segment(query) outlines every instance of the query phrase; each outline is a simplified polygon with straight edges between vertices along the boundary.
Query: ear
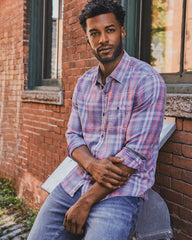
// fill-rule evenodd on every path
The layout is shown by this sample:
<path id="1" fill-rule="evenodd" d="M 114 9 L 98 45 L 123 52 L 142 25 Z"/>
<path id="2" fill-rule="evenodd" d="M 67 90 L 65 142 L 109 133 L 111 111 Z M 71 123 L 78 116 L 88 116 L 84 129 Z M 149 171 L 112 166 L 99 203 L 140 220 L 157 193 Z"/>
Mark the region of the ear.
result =
<path id="1" fill-rule="evenodd" d="M 87 35 L 86 36 L 87 42 L 90 46 L 90 43 Z"/>
<path id="2" fill-rule="evenodd" d="M 121 29 L 121 36 L 123 40 L 125 39 L 126 35 L 125 26 L 122 26 Z"/>

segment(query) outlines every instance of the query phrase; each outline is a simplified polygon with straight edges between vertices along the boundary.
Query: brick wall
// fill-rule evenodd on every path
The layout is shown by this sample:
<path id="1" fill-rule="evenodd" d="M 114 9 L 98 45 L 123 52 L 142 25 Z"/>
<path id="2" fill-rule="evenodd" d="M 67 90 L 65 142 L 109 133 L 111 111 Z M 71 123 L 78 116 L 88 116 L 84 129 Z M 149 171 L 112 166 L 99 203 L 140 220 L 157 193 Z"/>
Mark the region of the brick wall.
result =
<path id="1" fill-rule="evenodd" d="M 88 69 L 97 63 L 90 50 L 83 31 L 78 24 L 78 16 L 82 7 L 87 0 L 65 0 L 63 30 L 62 87 L 64 92 L 64 102 L 63 106 L 32 103 L 25 103 L 21 101 L 21 91 L 27 88 L 28 48 L 29 30 L 28 15 L 29 11 L 28 0 L 19 0 L 17 1 L 5 0 L 0 2 L 0 110 L 0 175 L 12 178 L 16 183 L 18 195 L 23 196 L 27 204 L 36 203 L 41 204 L 47 195 L 43 190 L 39 187 L 44 181 L 67 155 L 66 148 L 66 141 L 64 136 L 71 108 L 71 100 L 74 87 L 78 78 Z M 177 130 L 162 149 L 159 156 L 156 183 L 158 189 L 167 202 L 170 210 L 172 222 L 176 235 L 176 239 L 192 239 L 192 221 L 191 223 L 192 215 L 192 152 L 191 148 L 192 140 L 192 120 L 179 118 L 177 121 Z"/>
<path id="2" fill-rule="evenodd" d="M 64 136 L 71 108 L 71 101 L 74 87 L 79 76 L 92 66 L 98 64 L 92 54 L 86 41 L 85 35 L 78 22 L 78 16 L 85 1 L 77 1 L 65 0 L 63 28 L 63 52 L 62 65 L 63 69 L 62 86 L 64 93 L 64 105 L 60 106 L 31 103 L 23 103 L 21 100 L 21 91 L 27 88 L 28 58 L 29 30 L 29 1 L 25 0 L 21 0 L 14 4 L 9 0 L 0 2 L 0 25 L 0 45 L 4 54 L 0 55 L 0 91 L 2 96 L 0 100 L 1 105 L 1 120 L 0 124 L 1 132 L 0 164 L 1 170 L 1 175 L 11 177 L 15 181 L 19 196 L 23 196 L 28 204 L 33 203 L 37 203 L 41 204 L 47 195 L 39 187 L 42 183 L 52 172 L 66 156 L 66 141 Z"/>
<path id="3" fill-rule="evenodd" d="M 23 0 L 14 1 L 8 0 L 6 1 L 0 1 L 0 166 L 2 174 L 9 176 L 13 179 L 17 163 L 17 150 L 19 135 L 18 131 L 20 118 L 19 114 L 21 101 L 20 100 L 21 91 L 23 87 L 24 71 L 24 67 L 23 62 L 24 56 L 23 41 L 24 43 L 23 34 Z"/>
<path id="4" fill-rule="evenodd" d="M 171 216 L 172 225 L 174 229 L 175 235 L 175 240 L 188 240 L 192 239 L 192 120 L 177 118 L 177 128 L 175 132 L 168 141 L 163 147 L 159 154 L 157 170 L 156 179 L 156 184 L 162 197 L 166 200 Z"/>

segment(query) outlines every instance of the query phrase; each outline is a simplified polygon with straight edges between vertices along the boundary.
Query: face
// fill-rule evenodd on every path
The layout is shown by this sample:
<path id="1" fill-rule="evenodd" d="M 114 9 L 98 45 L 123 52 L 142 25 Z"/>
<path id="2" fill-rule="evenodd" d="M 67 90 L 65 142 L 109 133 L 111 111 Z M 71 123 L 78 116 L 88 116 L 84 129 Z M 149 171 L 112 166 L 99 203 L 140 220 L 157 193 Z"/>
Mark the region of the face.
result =
<path id="1" fill-rule="evenodd" d="M 125 30 L 124 26 L 120 26 L 119 22 L 116 19 L 115 15 L 112 13 L 106 13 L 108 14 L 103 14 L 96 16 L 92 18 L 88 18 L 86 22 L 86 28 L 87 38 L 94 55 L 100 62 L 104 64 L 105 63 L 116 61 L 121 54 L 123 50 L 123 46 L 122 41 L 125 37 Z"/>

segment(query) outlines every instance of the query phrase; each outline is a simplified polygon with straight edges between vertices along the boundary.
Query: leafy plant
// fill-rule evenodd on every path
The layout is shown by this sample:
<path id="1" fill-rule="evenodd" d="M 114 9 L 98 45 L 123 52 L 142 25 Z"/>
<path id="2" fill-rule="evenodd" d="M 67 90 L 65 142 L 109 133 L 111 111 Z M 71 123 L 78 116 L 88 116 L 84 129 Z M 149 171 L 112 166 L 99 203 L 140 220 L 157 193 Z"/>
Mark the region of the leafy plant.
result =
<path id="1" fill-rule="evenodd" d="M 33 224 L 37 214 L 36 210 L 27 207 L 23 200 L 17 197 L 16 194 L 14 187 L 10 179 L 2 178 L 0 178 L 0 215 L 8 214 L 6 215 L 14 214 L 14 219 L 17 224 L 21 223 L 25 226 L 25 231 L 29 231 L 31 228 Z"/>

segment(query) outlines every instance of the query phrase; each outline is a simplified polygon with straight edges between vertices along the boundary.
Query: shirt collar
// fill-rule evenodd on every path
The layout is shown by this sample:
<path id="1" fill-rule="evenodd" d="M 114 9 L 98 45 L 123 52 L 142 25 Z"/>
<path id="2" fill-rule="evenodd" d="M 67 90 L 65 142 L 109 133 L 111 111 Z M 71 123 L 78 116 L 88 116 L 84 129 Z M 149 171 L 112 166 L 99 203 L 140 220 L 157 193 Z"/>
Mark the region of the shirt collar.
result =
<path id="1" fill-rule="evenodd" d="M 124 49 L 124 53 L 122 58 L 121 59 L 121 60 L 117 66 L 113 71 L 108 77 L 110 77 L 114 79 L 120 83 L 124 82 L 123 81 L 123 78 L 124 74 L 123 74 L 128 68 L 130 64 L 130 57 Z M 102 84 L 101 80 L 101 76 L 99 64 L 96 68 L 95 75 L 95 84 Z"/>

